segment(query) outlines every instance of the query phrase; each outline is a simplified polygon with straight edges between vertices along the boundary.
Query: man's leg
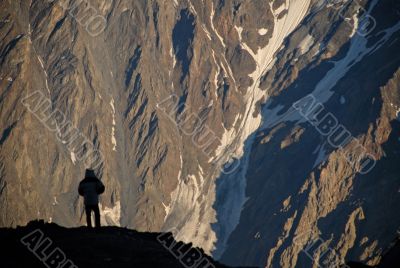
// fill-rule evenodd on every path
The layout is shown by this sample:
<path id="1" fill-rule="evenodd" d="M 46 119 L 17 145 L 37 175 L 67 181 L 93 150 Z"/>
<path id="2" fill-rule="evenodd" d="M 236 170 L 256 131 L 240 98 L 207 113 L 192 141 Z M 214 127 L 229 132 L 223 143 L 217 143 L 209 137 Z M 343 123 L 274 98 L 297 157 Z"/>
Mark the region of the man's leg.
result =
<path id="1" fill-rule="evenodd" d="M 91 212 L 92 208 L 89 206 L 85 206 L 86 215 L 87 227 L 92 228 L 91 219 Z"/>
<path id="2" fill-rule="evenodd" d="M 95 224 L 96 228 L 100 228 L 100 215 L 99 206 L 97 205 L 96 204 L 93 208 L 95 216 Z"/>

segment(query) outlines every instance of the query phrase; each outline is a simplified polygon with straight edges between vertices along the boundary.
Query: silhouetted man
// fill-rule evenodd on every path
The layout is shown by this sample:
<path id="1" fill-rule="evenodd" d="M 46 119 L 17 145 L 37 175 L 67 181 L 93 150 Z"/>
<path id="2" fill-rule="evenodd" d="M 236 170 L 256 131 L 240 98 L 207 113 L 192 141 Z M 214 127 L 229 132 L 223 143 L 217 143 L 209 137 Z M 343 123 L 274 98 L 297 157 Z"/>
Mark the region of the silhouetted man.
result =
<path id="1" fill-rule="evenodd" d="M 92 227 L 91 218 L 91 212 L 93 211 L 95 215 L 95 224 L 96 228 L 100 228 L 100 213 L 99 209 L 98 202 L 99 201 L 98 196 L 104 192 L 105 188 L 103 184 L 96 176 L 93 170 L 86 169 L 85 178 L 80 182 L 78 190 L 79 194 L 84 197 L 85 210 L 86 212 L 87 225 L 90 229 Z"/>

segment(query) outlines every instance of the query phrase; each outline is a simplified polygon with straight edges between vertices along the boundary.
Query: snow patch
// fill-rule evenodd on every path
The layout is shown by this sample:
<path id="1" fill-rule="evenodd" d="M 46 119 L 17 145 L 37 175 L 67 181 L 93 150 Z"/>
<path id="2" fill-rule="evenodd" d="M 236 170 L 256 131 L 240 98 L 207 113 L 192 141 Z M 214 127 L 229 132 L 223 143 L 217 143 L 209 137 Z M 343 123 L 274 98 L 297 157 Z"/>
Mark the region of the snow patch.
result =
<path id="1" fill-rule="evenodd" d="M 201 26 L 203 30 L 206 34 L 209 40 L 211 41 L 212 40 L 211 35 L 207 29 L 206 28 L 204 24 L 201 25 L 203 26 Z"/>
<path id="2" fill-rule="evenodd" d="M 350 32 L 350 37 L 353 37 L 356 33 L 359 26 L 359 21 L 358 17 L 359 11 L 358 9 L 357 12 L 353 15 L 352 20 L 353 18 L 353 26 L 351 34 Z"/>
<path id="3" fill-rule="evenodd" d="M 173 48 L 171 46 L 169 53 L 173 61 L 173 66 L 172 67 L 174 68 L 176 64 L 176 58 L 173 52 Z"/>
<path id="4" fill-rule="evenodd" d="M 212 54 L 213 60 L 217 70 L 216 70 L 214 78 L 214 85 L 215 89 L 214 91 L 215 99 L 218 99 L 218 93 L 217 95 L 218 87 L 218 78 L 221 72 L 221 68 L 220 66 L 217 62 L 215 57 L 215 53 L 213 49 L 212 51 Z"/>
<path id="5" fill-rule="evenodd" d="M 259 35 L 263 36 L 267 34 L 268 30 L 269 29 L 263 28 L 262 28 L 258 30 Z"/>
<path id="6" fill-rule="evenodd" d="M 45 79 L 45 85 L 48 92 L 50 95 L 50 90 L 48 84 L 48 75 L 45 69 L 43 60 L 41 58 L 38 54 L 37 57 L 37 58 L 41 66 L 43 73 L 44 71 Z M 34 50 L 37 55 L 35 48 Z"/>
<path id="7" fill-rule="evenodd" d="M 302 55 L 308 52 L 314 43 L 314 37 L 309 34 L 307 34 L 307 35 L 300 43 L 298 47 L 300 51 L 301 55 Z"/>
<path id="8" fill-rule="evenodd" d="M 44 68 L 44 64 L 40 56 L 37 56 L 37 58 L 42 68 L 43 70 Z"/>
<path id="9" fill-rule="evenodd" d="M 168 206 L 163 203 L 165 202 L 162 202 L 163 207 L 164 205 L 165 214 L 166 214 L 164 218 L 164 223 L 169 214 L 171 208 L 169 204 Z"/>
<path id="10" fill-rule="evenodd" d="M 238 26 L 234 25 L 234 29 L 235 28 L 237 32 L 239 37 L 239 41 L 241 42 L 242 41 L 242 37 L 243 27 Z"/>
<path id="11" fill-rule="evenodd" d="M 188 1 L 190 10 L 196 15 L 197 15 L 197 13 L 193 5 L 190 0 Z"/>
<path id="12" fill-rule="evenodd" d="M 70 156 L 71 160 L 75 166 L 76 160 L 76 156 L 74 152 L 70 152 Z"/>
<path id="13" fill-rule="evenodd" d="M 230 77 L 233 81 L 235 85 L 236 83 L 236 82 L 234 78 L 233 73 L 224 55 L 222 57 L 224 58 L 226 65 L 227 63 L 228 71 L 225 67 L 223 63 L 219 64 L 217 63 L 214 50 L 212 48 L 212 56 L 215 64 L 221 68 L 222 68 L 224 77 L 225 78 L 226 78 L 228 73 Z M 217 94 L 216 91 L 215 94 Z M 220 69 L 219 72 L 220 74 Z"/>
<path id="14" fill-rule="evenodd" d="M 112 98 L 110 102 L 110 103 L 112 110 L 112 122 L 111 137 L 111 141 L 113 145 L 113 151 L 118 151 L 116 150 L 117 142 L 115 136 L 115 124 L 116 126 L 115 118 L 115 114 L 114 99 Z"/>
<path id="15" fill-rule="evenodd" d="M 215 13 L 214 7 L 213 6 L 213 2 L 211 2 L 211 13 L 210 17 L 211 25 L 212 30 L 213 30 L 219 39 L 223 47 L 227 47 L 226 46 L 223 39 L 219 34 L 215 27 L 214 26 L 213 20 Z"/>
<path id="16" fill-rule="evenodd" d="M 213 243 L 216 239 L 215 235 L 210 229 L 210 223 L 215 217 L 215 212 L 211 209 L 204 210 L 204 205 L 207 207 L 211 207 L 214 202 L 213 196 L 208 194 L 215 192 L 215 185 L 211 183 L 206 184 L 204 178 L 204 172 L 201 166 L 198 164 L 198 175 L 193 174 L 189 174 L 186 178 L 182 178 L 182 172 L 183 164 L 182 153 L 180 153 L 180 167 L 178 175 L 178 186 L 171 194 L 171 203 L 167 206 L 163 203 L 167 216 L 165 217 L 163 230 L 170 230 L 170 228 L 176 228 L 176 226 L 181 226 L 178 233 L 174 236 L 178 241 L 191 242 L 195 245 L 201 245 L 209 251 L 213 248 Z M 178 218 L 173 216 L 176 215 L 176 210 L 180 213 L 183 211 L 187 211 L 185 218 Z"/>
<path id="17" fill-rule="evenodd" d="M 193 174 L 189 174 L 186 179 L 179 179 L 178 186 L 171 194 L 171 203 L 168 207 L 164 206 L 169 215 L 174 215 L 174 211 L 187 211 L 183 224 L 178 224 L 182 222 L 175 217 L 166 217 L 164 227 L 167 231 L 170 227 L 182 226 L 177 234 L 175 234 L 175 240 L 186 242 L 191 242 L 195 245 L 202 245 L 209 252 L 213 247 L 213 243 L 216 239 L 215 234 L 211 232 L 209 223 L 215 216 L 212 210 L 204 210 L 204 200 L 207 207 L 211 207 L 213 203 L 214 199 L 207 196 L 206 194 L 212 192 L 213 184 L 205 184 L 203 176 L 201 173 L 197 176 Z"/>
<path id="18" fill-rule="evenodd" d="M 202 165 L 198 165 L 199 171 L 200 172 L 199 175 L 203 176 L 204 174 L 204 172 L 201 166 Z"/>
<path id="19" fill-rule="evenodd" d="M 120 226 L 120 222 L 121 210 L 120 201 L 116 201 L 114 207 L 109 208 L 100 204 L 101 210 L 102 210 L 101 215 L 101 225 L 108 226 Z"/>
<path id="20" fill-rule="evenodd" d="M 234 122 L 232 126 L 229 130 L 226 129 L 224 125 L 222 125 L 222 127 L 224 130 L 224 132 L 221 138 L 221 143 L 218 147 L 215 152 L 215 156 L 211 158 L 210 158 L 208 162 L 210 163 L 217 160 L 218 156 L 223 155 L 224 153 L 224 149 L 228 147 L 237 136 L 238 132 L 236 128 L 235 127 L 237 124 L 240 118 L 240 114 L 237 114 L 235 118 Z"/>

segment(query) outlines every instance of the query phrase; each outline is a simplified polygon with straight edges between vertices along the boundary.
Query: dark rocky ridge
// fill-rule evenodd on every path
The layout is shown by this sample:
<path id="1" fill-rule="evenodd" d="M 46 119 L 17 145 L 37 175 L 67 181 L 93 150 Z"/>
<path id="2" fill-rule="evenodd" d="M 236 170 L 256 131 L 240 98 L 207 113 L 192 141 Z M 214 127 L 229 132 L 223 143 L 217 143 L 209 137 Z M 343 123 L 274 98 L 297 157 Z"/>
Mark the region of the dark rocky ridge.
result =
<path id="1" fill-rule="evenodd" d="M 204 253 L 201 249 L 193 248 L 191 244 L 179 244 L 176 248 L 174 253 L 168 250 L 158 239 L 161 239 L 166 245 L 170 245 L 169 242 L 176 244 L 178 242 L 167 239 L 163 240 L 160 233 L 141 233 L 124 228 L 114 227 L 103 227 L 98 230 L 83 227 L 67 229 L 54 224 L 46 224 L 42 221 L 29 222 L 27 226 L 14 229 L 0 228 L 0 238 L 2 247 L 1 254 L 2 267 L 47 267 L 29 248 L 30 244 L 35 245 L 42 250 L 36 249 L 35 252 L 45 260 L 50 256 L 52 251 L 58 247 L 65 255 L 67 260 L 71 260 L 75 266 L 80 267 L 94 268 L 133 267 L 143 268 L 152 267 L 179 268 L 184 267 L 213 268 L 229 268 L 220 264 Z M 182 253 L 189 252 L 190 248 L 194 251 L 199 252 L 204 260 L 203 264 L 199 261 L 194 265 L 190 265 L 190 258 L 186 261 Z M 24 245 L 21 241 L 27 236 L 37 230 L 41 230 L 43 236 L 35 240 L 38 236 L 35 238 L 25 240 L 33 243 Z M 40 243 L 44 243 L 45 238 L 51 239 L 51 243 L 45 250 L 45 246 L 40 247 Z M 181 256 L 181 261 L 173 255 Z M 57 265 L 50 265 L 50 267 L 57 267 Z"/>
<path id="2" fill-rule="evenodd" d="M 0 255 L 3 267 L 57 267 L 57 265 L 51 265 L 49 261 L 44 265 L 45 259 L 50 258 L 52 250 L 59 248 L 65 255 L 65 262 L 69 259 L 71 267 L 80 267 L 95 268 L 132 267 L 145 268 L 149 267 L 178 268 L 182 267 L 211 268 L 230 268 L 215 261 L 200 249 L 192 247 L 192 244 L 178 243 L 174 240 L 170 240 L 172 233 L 142 233 L 124 228 L 114 227 L 103 227 L 99 230 L 82 227 L 68 229 L 54 224 L 49 224 L 42 221 L 32 221 L 26 226 L 19 226 L 15 229 L 7 228 L 0 228 L 0 239 L 2 246 Z M 399 251 L 400 247 L 399 239 L 397 239 L 383 253 L 383 257 L 377 268 L 390 268 L 400 261 Z M 190 265 L 190 259 L 185 259 L 183 255 L 191 249 L 199 253 L 200 257 L 196 264 Z M 347 268 L 372 267 L 355 262 L 349 262 Z M 39 230 L 43 236 L 28 239 L 29 235 Z M 47 248 L 39 245 L 47 238 L 52 241 Z M 172 252 L 165 247 L 175 244 L 179 245 Z M 31 245 L 35 245 L 39 248 L 32 251 L 28 249 Z M 39 257 L 34 254 L 35 251 Z M 42 256 L 44 261 L 40 260 Z"/>

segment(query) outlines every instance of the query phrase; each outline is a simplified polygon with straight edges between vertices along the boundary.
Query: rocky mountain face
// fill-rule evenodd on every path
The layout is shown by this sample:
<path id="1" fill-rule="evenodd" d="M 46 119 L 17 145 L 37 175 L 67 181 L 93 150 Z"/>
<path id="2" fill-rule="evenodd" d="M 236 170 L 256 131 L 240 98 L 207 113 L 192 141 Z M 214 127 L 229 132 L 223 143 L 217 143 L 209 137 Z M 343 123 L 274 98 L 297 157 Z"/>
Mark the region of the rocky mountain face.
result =
<path id="1" fill-rule="evenodd" d="M 116 0 L 1 0 L 0 5 L 0 94 L 0 226 L 17 226 L 38 218 L 70 227 L 81 225 L 83 206 L 76 189 L 87 167 L 93 167 L 106 186 L 101 202 L 103 223 L 149 231 L 177 230 L 176 239 L 191 242 L 228 265 L 270 267 L 301 267 L 336 266 L 350 259 L 375 266 L 399 228 L 400 150 L 400 53 L 400 5 L 398 1 L 296 0 L 212 0 L 136 1 Z"/>

